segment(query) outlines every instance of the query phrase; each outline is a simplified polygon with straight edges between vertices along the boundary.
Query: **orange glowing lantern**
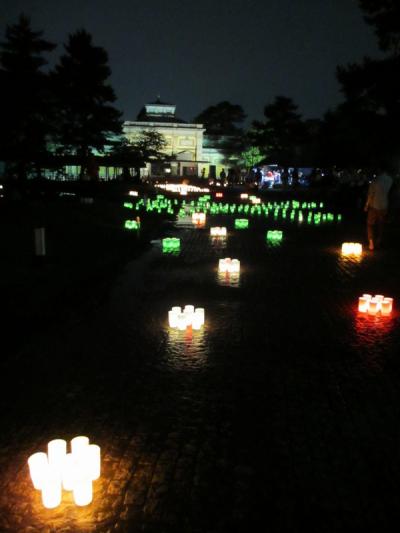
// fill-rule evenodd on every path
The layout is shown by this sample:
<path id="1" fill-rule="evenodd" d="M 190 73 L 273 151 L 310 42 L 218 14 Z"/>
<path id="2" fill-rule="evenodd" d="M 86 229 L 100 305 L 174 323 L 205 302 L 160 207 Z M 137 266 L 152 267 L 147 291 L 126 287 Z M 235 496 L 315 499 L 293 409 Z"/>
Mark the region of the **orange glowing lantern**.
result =
<path id="1" fill-rule="evenodd" d="M 369 300 L 364 297 L 360 297 L 359 300 L 358 310 L 363 313 L 367 313 L 369 305 Z"/>
<path id="2" fill-rule="evenodd" d="M 221 198 L 223 197 L 223 193 L 222 192 L 218 192 L 215 194 L 216 198 Z"/>
<path id="3" fill-rule="evenodd" d="M 378 315 L 379 313 L 383 316 L 388 316 L 391 314 L 393 306 L 393 298 L 385 297 L 382 295 L 376 295 L 373 297 L 369 294 L 363 294 L 359 299 L 358 310 L 362 313 L 367 313 L 373 316 Z"/>
<path id="4" fill-rule="evenodd" d="M 204 225 L 206 221 L 206 214 L 202 212 L 196 212 L 192 214 L 192 223 L 193 223 L 197 225 Z"/>
<path id="5" fill-rule="evenodd" d="M 349 255 L 361 256 L 362 254 L 362 245 L 359 243 L 350 242 L 346 242 L 342 244 L 342 255 L 348 256 Z"/>

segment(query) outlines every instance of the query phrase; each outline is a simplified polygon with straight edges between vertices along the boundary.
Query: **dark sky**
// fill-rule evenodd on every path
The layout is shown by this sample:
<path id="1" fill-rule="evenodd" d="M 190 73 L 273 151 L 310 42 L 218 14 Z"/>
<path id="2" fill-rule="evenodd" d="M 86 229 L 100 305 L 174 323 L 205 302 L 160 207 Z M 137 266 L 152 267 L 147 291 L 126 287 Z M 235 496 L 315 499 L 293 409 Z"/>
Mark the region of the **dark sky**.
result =
<path id="1" fill-rule="evenodd" d="M 342 98 L 335 76 L 336 65 L 359 61 L 364 55 L 375 55 L 379 54 L 373 30 L 364 21 L 356 0 L 163 0 L 0 0 L 1 35 L 3 40 L 6 25 L 15 22 L 22 11 L 31 17 L 32 27 L 37 30 L 42 29 L 45 37 L 59 45 L 53 54 L 54 60 L 60 55 L 68 34 L 85 27 L 93 36 L 94 44 L 103 46 L 108 52 L 112 73 L 111 82 L 118 98 L 117 104 L 125 119 L 134 120 L 143 103 L 154 101 L 157 95 L 167 102 L 176 103 L 178 116 L 190 120 L 207 106 L 226 100 L 242 105 L 249 119 L 261 118 L 264 105 L 271 102 L 277 94 L 293 98 L 304 118 L 321 117 L 327 109 L 336 105 Z"/>

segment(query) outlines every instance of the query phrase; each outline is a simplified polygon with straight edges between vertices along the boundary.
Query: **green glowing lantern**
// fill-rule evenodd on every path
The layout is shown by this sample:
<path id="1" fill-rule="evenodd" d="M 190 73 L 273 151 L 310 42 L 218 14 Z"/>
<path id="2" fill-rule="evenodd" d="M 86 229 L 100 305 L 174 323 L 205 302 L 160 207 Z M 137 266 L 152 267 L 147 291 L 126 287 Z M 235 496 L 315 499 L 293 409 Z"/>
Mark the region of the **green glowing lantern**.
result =
<path id="1" fill-rule="evenodd" d="M 163 253 L 168 253 L 179 252 L 180 250 L 180 238 L 170 237 L 168 238 L 164 238 L 162 241 L 162 245 Z"/>
<path id="2" fill-rule="evenodd" d="M 124 225 L 125 229 L 132 230 L 139 230 L 140 228 L 140 224 L 138 221 L 134 220 L 126 220 Z"/>
<path id="3" fill-rule="evenodd" d="M 133 204 L 129 202 L 124 202 L 123 207 L 131 209 L 133 209 Z"/>
<path id="4" fill-rule="evenodd" d="M 283 233 L 281 230 L 269 230 L 268 229 L 266 239 L 267 237 L 267 241 L 276 243 L 282 241 Z"/>
<path id="5" fill-rule="evenodd" d="M 235 219 L 235 229 L 247 229 L 249 226 L 249 220 L 247 219 Z"/>

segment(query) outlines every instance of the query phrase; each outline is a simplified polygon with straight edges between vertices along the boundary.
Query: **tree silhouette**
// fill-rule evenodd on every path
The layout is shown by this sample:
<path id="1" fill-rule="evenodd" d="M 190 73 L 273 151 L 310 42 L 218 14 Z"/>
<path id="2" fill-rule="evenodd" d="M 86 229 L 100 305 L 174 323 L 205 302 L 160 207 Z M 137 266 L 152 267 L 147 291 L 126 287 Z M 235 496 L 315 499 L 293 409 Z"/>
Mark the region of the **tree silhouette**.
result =
<path id="1" fill-rule="evenodd" d="M 76 154 L 81 168 L 81 178 L 87 169 L 88 162 L 93 151 L 104 152 L 106 146 L 110 144 L 112 135 L 121 133 L 122 126 L 120 118 L 122 114 L 111 105 L 116 99 L 113 89 L 107 82 L 111 72 L 108 63 L 108 54 L 103 48 L 93 45 L 91 35 L 82 29 L 69 36 L 68 42 L 65 46 L 66 53 L 61 57 L 53 75 L 53 83 L 58 105 L 58 121 L 57 142 L 63 146 L 71 153 Z"/>
<path id="2" fill-rule="evenodd" d="M 241 125 L 246 117 L 242 107 L 240 105 L 232 104 L 227 101 L 223 101 L 215 105 L 210 106 L 200 113 L 194 120 L 195 123 L 199 123 L 204 125 L 207 134 L 212 135 L 239 135 L 242 131 L 239 125 Z"/>
<path id="3" fill-rule="evenodd" d="M 33 164 L 39 167 L 39 162 L 46 152 L 46 139 L 51 131 L 50 115 L 48 106 L 49 94 L 48 77 L 40 70 L 48 63 L 42 55 L 54 49 L 55 45 L 43 39 L 41 31 L 33 31 L 28 17 L 21 14 L 17 23 L 6 28 L 5 41 L 0 44 L 0 81 L 3 92 L 0 107 L 2 120 L 0 137 L 1 157 L 7 164 L 8 172 L 16 172 L 18 178 L 22 180 L 26 178 L 28 168 Z"/>
<path id="4" fill-rule="evenodd" d="M 265 122 L 254 121 L 248 136 L 253 140 L 253 144 L 260 148 L 261 152 L 272 161 L 285 165 L 296 165 L 299 158 L 299 153 L 300 147 L 303 141 L 304 131 L 304 125 L 300 115 L 297 111 L 297 107 L 294 103 L 292 99 L 282 96 L 277 96 L 274 102 L 265 106 L 264 111 Z"/>
<path id="5" fill-rule="evenodd" d="M 364 147 L 363 154 L 359 159 L 362 165 L 378 165 L 393 166 L 398 158 L 398 150 L 397 133 L 400 113 L 400 5 L 396 0 L 360 0 L 361 7 L 366 14 L 365 19 L 375 27 L 381 49 L 388 52 L 387 56 L 381 59 L 364 58 L 363 63 L 337 67 L 337 77 L 347 101 L 339 112 L 340 116 L 340 122 L 343 122 L 343 109 L 347 111 L 347 131 L 352 143 L 356 146 L 360 144 Z"/>

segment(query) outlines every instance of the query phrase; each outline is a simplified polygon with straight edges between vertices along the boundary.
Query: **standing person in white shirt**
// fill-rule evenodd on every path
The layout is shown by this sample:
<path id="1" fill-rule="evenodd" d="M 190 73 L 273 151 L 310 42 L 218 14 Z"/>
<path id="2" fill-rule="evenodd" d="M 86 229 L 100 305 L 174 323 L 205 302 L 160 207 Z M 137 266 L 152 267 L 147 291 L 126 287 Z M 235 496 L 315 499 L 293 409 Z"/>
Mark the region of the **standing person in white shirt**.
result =
<path id="1" fill-rule="evenodd" d="M 388 208 L 388 195 L 393 182 L 392 178 L 388 174 L 381 170 L 376 172 L 376 173 L 372 181 L 369 186 L 367 199 L 364 210 L 367 212 L 367 231 L 369 247 L 371 251 L 380 246 L 382 239 L 384 223 Z"/>

